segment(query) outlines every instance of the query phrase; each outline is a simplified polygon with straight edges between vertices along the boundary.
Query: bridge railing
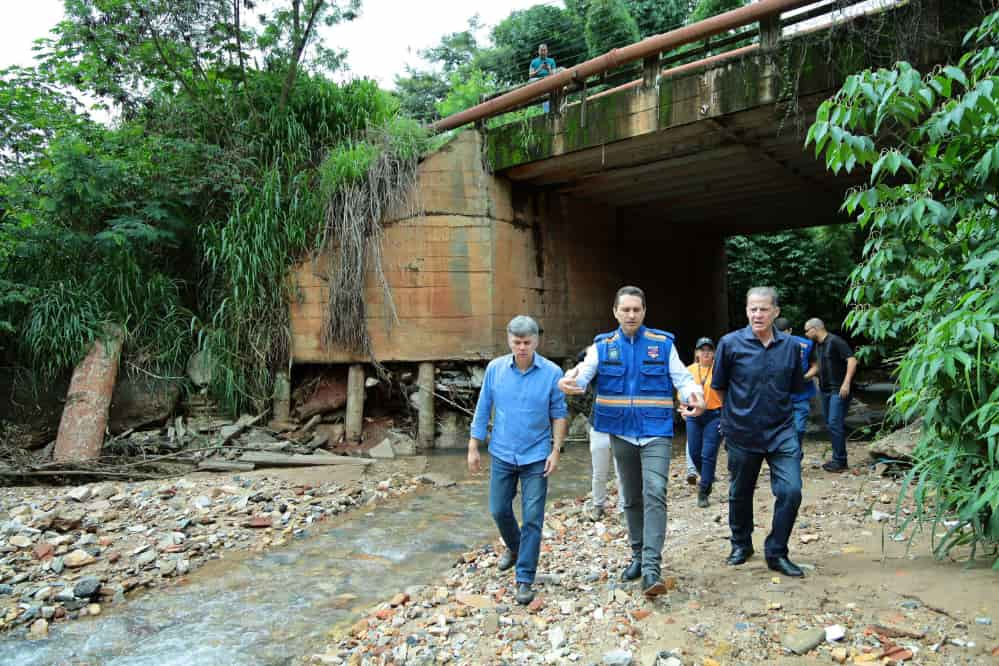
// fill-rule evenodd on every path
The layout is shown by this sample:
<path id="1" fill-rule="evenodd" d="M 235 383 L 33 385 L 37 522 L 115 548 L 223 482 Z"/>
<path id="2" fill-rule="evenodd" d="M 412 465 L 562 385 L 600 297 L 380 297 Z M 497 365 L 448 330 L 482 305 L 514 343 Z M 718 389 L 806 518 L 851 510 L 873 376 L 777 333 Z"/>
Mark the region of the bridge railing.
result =
<path id="1" fill-rule="evenodd" d="M 432 130 L 438 132 L 456 128 L 470 123 L 497 122 L 505 115 L 549 101 L 550 114 L 559 114 L 566 105 L 575 103 L 584 104 L 589 100 L 626 89 L 656 86 L 659 80 L 742 56 L 753 51 L 775 49 L 782 38 L 825 29 L 862 16 L 884 11 L 905 3 L 906 0 L 760 0 L 748 5 L 609 52 L 536 81 L 498 93 L 475 106 L 442 119 L 432 125 Z M 636 78 L 639 62 L 642 69 L 642 78 Z"/>

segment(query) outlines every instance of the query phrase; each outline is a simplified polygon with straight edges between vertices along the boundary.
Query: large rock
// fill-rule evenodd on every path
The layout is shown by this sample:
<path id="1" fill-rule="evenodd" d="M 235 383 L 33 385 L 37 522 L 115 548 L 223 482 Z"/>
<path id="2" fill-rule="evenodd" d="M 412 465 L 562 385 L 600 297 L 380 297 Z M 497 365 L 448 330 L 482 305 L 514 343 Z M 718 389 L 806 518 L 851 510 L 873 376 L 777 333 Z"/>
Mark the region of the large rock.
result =
<path id="1" fill-rule="evenodd" d="M 910 460 L 921 435 L 921 419 L 903 428 L 877 440 L 868 445 L 868 451 L 871 457 L 877 459 L 904 460 Z"/>
<path id="2" fill-rule="evenodd" d="M 392 444 L 392 439 L 387 437 L 378 444 L 367 452 L 371 458 L 382 459 L 390 459 L 395 458 L 395 453 Z"/>
<path id="3" fill-rule="evenodd" d="M 298 404 L 295 410 L 299 419 L 306 420 L 317 414 L 322 414 L 334 411 L 346 405 L 347 397 L 347 382 L 346 375 L 342 372 L 331 372 L 322 377 L 313 391 L 305 396 L 301 396 L 301 391 L 296 391 L 295 399 Z"/>
<path id="4" fill-rule="evenodd" d="M 121 376 L 114 389 L 109 418 L 109 428 L 112 433 L 116 434 L 151 423 L 162 422 L 173 413 L 180 397 L 181 389 L 180 382 L 157 379 L 143 375 L 135 377 Z"/>
<path id="5" fill-rule="evenodd" d="M 454 411 L 443 411 L 438 420 L 438 426 L 435 438 L 435 448 L 442 449 L 462 449 L 467 447 L 470 434 L 471 418 Z"/>
<path id="6" fill-rule="evenodd" d="M 814 649 L 824 641 L 825 637 L 825 628 L 814 628 L 808 630 L 796 632 L 785 636 L 782 641 L 783 646 L 795 654 L 799 655 L 803 655 Z"/>

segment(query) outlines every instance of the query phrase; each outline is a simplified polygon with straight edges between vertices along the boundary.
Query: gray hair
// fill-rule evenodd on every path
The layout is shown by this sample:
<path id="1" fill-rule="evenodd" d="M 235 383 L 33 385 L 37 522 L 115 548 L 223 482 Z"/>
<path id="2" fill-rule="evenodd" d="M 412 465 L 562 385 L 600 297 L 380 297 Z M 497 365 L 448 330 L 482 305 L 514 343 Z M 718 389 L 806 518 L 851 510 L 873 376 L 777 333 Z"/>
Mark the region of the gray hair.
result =
<path id="1" fill-rule="evenodd" d="M 767 286 L 757 286 L 749 289 L 746 294 L 746 301 L 753 297 L 765 297 L 769 299 L 774 307 L 779 307 L 778 291 L 775 288 Z"/>
<path id="2" fill-rule="evenodd" d="M 810 318 L 805 324 L 804 328 L 806 329 L 814 328 L 825 329 L 825 324 L 821 319 L 817 318 Z"/>
<path id="3" fill-rule="evenodd" d="M 507 333 L 512 336 L 520 337 L 539 336 L 539 327 L 536 321 L 529 316 L 523 315 L 519 315 L 511 319 L 507 326 Z"/>

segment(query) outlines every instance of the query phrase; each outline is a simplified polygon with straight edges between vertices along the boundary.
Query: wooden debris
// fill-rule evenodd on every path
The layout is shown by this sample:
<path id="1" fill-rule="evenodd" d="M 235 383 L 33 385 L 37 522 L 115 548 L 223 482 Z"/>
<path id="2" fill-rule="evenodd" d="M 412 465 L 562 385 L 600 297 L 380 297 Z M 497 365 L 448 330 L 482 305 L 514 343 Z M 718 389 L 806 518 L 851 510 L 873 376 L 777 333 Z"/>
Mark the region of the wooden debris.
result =
<path id="1" fill-rule="evenodd" d="M 198 465 L 198 470 L 203 471 L 230 472 L 240 472 L 251 471 L 256 467 L 253 463 L 242 461 L 233 461 L 222 459 L 208 459 L 201 461 Z"/>
<path id="2" fill-rule="evenodd" d="M 344 456 L 325 454 L 285 454 L 257 451 L 245 451 L 239 461 L 252 463 L 258 467 L 275 466 L 302 466 L 325 465 L 371 465 L 374 460 Z"/>

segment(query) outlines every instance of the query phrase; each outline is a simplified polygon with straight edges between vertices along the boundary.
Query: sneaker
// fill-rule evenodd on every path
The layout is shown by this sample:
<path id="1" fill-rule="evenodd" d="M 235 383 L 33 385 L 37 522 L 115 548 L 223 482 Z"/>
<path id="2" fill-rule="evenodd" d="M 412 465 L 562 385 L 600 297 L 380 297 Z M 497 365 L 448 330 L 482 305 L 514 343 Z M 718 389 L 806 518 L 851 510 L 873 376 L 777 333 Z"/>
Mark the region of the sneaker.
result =
<path id="1" fill-rule="evenodd" d="M 698 477 L 696 473 L 688 472 L 686 476 L 686 482 L 690 485 L 697 485 L 698 481 Z"/>
<path id="2" fill-rule="evenodd" d="M 700 488 L 698 492 L 697 503 L 698 508 L 707 508 L 709 505 L 709 492 Z"/>
<path id="3" fill-rule="evenodd" d="M 827 461 L 822 465 L 822 469 L 827 472 L 834 473 L 845 472 L 848 468 L 848 466 L 843 464 L 832 461 Z"/>
<path id="4" fill-rule="evenodd" d="M 604 506 L 589 506 L 587 513 L 587 517 L 593 522 L 599 521 L 603 518 L 604 514 Z"/>
<path id="5" fill-rule="evenodd" d="M 533 599 L 535 595 L 530 584 L 524 583 L 517 583 L 517 586 L 515 594 L 515 599 L 518 604 L 523 605 L 529 605 Z"/>

